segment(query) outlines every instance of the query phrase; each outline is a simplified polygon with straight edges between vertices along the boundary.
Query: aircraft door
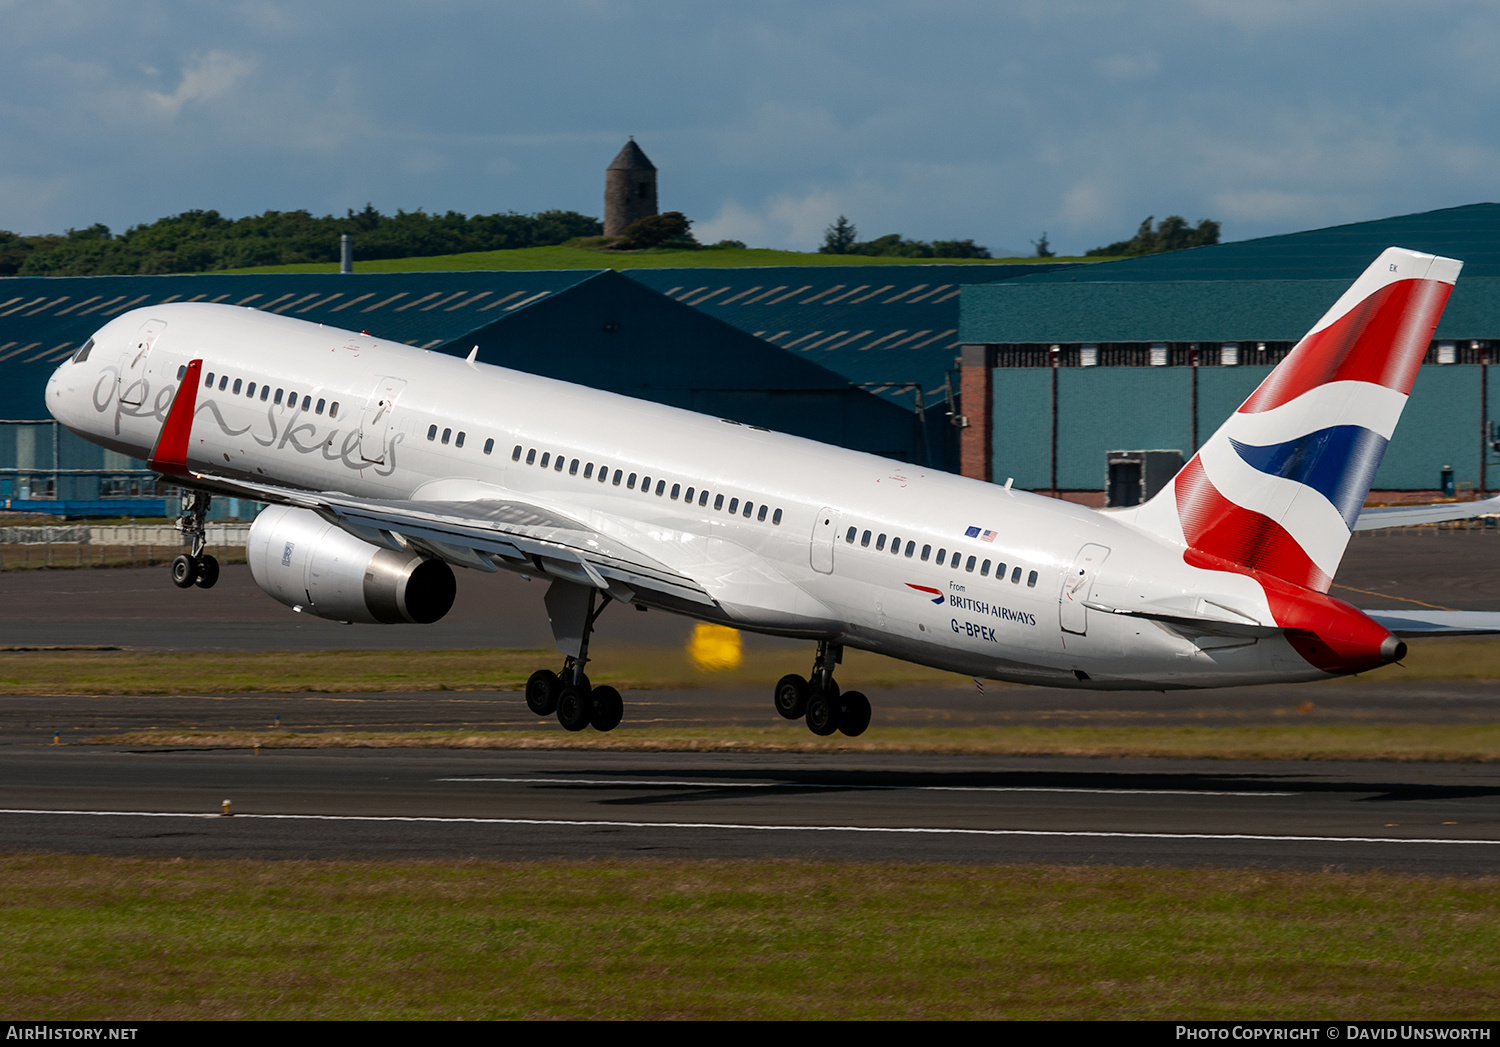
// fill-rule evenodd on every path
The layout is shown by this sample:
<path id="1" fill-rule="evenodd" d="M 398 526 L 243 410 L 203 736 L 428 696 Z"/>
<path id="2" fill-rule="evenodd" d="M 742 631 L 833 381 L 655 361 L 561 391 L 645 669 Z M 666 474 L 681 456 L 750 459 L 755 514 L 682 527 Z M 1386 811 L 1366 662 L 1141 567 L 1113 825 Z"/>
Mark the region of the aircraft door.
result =
<path id="1" fill-rule="evenodd" d="M 121 403 L 127 406 L 137 406 L 142 403 L 148 391 L 148 361 L 152 347 L 166 326 L 164 321 L 152 319 L 144 323 L 136 336 L 127 347 L 122 357 L 117 378 L 117 394 Z"/>
<path id="2" fill-rule="evenodd" d="M 819 510 L 814 527 L 811 542 L 810 562 L 813 569 L 819 573 L 830 574 L 833 570 L 834 549 L 839 517 L 837 511 L 826 507 Z"/>
<path id="3" fill-rule="evenodd" d="M 1068 573 L 1064 578 L 1060 595 L 1060 626 L 1063 631 L 1086 636 L 1087 626 L 1087 611 L 1085 605 L 1091 594 L 1099 569 L 1111 551 L 1107 547 L 1090 543 L 1082 547 Z"/>
<path id="4" fill-rule="evenodd" d="M 365 406 L 361 422 L 360 439 L 360 452 L 362 460 L 371 464 L 381 464 L 385 463 L 394 432 L 394 406 L 406 383 L 402 380 L 391 377 L 382 377 L 377 382 Z"/>

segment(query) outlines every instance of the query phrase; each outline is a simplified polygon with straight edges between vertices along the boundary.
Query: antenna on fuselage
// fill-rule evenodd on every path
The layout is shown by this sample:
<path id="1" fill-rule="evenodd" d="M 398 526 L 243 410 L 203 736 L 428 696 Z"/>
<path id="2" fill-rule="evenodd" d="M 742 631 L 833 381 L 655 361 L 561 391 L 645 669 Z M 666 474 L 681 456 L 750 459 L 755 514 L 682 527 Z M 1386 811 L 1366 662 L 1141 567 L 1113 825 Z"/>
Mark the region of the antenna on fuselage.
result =
<path id="1" fill-rule="evenodd" d="M 479 348 L 480 347 L 476 344 L 471 350 L 466 358 L 467 362 L 471 363 L 475 362 Z"/>

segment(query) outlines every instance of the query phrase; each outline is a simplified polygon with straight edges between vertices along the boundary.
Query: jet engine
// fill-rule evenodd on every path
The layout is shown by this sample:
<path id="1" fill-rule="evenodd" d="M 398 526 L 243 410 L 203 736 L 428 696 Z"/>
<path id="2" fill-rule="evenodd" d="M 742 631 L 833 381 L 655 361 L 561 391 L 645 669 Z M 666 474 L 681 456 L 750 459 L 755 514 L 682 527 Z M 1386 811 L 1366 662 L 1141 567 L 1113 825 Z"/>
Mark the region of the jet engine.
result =
<path id="1" fill-rule="evenodd" d="M 295 610 L 342 622 L 428 624 L 439 620 L 451 609 L 457 589 L 452 567 L 441 560 L 406 551 L 397 552 L 362 541 L 305 509 L 270 505 L 256 519 L 249 532 L 248 559 L 254 581 L 263 591 Z"/>

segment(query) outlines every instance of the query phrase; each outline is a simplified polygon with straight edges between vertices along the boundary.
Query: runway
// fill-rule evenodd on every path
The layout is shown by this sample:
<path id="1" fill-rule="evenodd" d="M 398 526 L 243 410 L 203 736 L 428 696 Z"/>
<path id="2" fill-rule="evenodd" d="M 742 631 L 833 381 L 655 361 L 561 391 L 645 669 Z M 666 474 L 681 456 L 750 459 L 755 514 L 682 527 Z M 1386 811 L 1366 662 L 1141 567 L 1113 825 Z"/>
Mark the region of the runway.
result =
<path id="1" fill-rule="evenodd" d="M 729 754 L 431 749 L 147 751 L 77 744 L 88 737 L 147 729 L 326 732 L 431 729 L 556 730 L 529 715 L 515 692 L 0 697 L 0 850 L 171 856 L 593 858 L 658 854 L 679 857 L 811 857 L 987 863 L 1053 862 L 1387 869 L 1488 875 L 1500 869 L 1500 771 L 1490 765 L 1027 758 L 929 755 Z M 0 643 L 11 646 L 96 644 L 174 650 L 550 648 L 541 585 L 512 576 L 462 576 L 459 602 L 447 621 L 425 628 L 346 627 L 293 614 L 258 591 L 240 566 L 211 591 L 172 589 L 161 570 L 34 571 L 0 573 Z M 1385 684 L 1374 674 L 1359 680 L 1171 694 L 1094 693 L 997 686 L 870 688 L 877 732 L 882 726 L 1245 725 L 1289 722 L 1495 724 L 1500 692 L 1484 680 Z M 1429 604 L 1465 609 L 1500 609 L 1500 544 L 1486 531 L 1356 538 L 1334 594 L 1366 607 Z M 624 731 L 777 723 L 763 688 L 706 688 L 628 693 Z M 693 626 L 682 618 L 614 607 L 601 621 L 596 654 L 606 658 L 611 646 L 681 648 Z M 794 668 L 806 660 L 807 645 L 747 637 L 748 644 L 783 645 Z M 226 798 L 235 815 L 218 816 Z"/>
<path id="2" fill-rule="evenodd" d="M 996 864 L 1038 862 L 1404 870 L 1437 874 L 1490 874 L 1500 867 L 1500 782 L 1487 766 L 1413 764 L 1049 759 L 934 756 L 864 756 L 374 750 L 130 752 L 76 747 L 8 749 L 0 766 L 0 850 L 155 856 L 554 859 L 622 858 L 649 855 L 721 859 L 791 857 Z"/>

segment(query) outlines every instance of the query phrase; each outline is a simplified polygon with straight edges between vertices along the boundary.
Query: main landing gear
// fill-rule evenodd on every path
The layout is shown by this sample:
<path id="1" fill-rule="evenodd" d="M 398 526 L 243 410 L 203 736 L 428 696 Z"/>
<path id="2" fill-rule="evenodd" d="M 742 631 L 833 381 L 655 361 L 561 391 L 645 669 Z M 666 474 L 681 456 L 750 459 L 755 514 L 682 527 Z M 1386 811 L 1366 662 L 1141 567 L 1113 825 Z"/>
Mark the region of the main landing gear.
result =
<path id="1" fill-rule="evenodd" d="M 857 691 L 841 692 L 833 677 L 834 666 L 842 661 L 842 645 L 819 641 L 810 681 L 796 674 L 785 675 L 775 686 L 774 703 L 778 713 L 788 719 L 804 718 L 809 729 L 816 735 L 827 736 L 837 731 L 851 737 L 861 735 L 870 724 L 871 706 L 865 695 Z"/>
<path id="2" fill-rule="evenodd" d="M 172 580 L 177 587 L 185 589 L 195 586 L 206 589 L 213 587 L 219 578 L 220 567 L 216 557 L 203 553 L 206 543 L 206 531 L 205 520 L 211 499 L 209 495 L 194 491 L 183 491 L 181 498 L 181 511 L 178 521 L 178 526 L 190 544 L 190 553 L 177 556 L 172 562 L 170 568 Z"/>
<path id="3" fill-rule="evenodd" d="M 543 669 L 533 673 L 527 681 L 525 696 L 528 707 L 538 716 L 556 715 L 560 724 L 567 730 L 576 732 L 591 726 L 600 731 L 610 731 L 619 725 L 623 717 L 623 700 L 617 689 L 607 685 L 593 687 L 584 671 L 588 658 L 588 645 L 594 622 L 612 599 L 592 588 L 556 579 L 549 588 L 545 600 L 556 643 L 565 658 L 561 674 Z M 603 595 L 599 605 L 595 609 L 595 595 Z"/>

